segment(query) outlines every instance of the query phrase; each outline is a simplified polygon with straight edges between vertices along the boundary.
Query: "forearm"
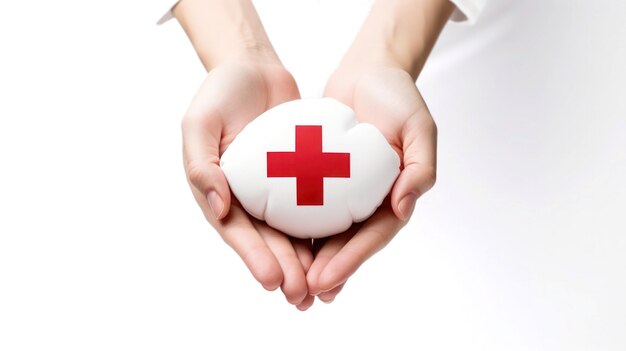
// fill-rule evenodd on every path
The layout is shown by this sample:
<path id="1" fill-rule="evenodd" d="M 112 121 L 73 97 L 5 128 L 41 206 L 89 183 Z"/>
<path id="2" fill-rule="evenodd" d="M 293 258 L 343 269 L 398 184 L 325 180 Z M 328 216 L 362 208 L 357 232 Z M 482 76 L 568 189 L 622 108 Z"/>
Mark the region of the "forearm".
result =
<path id="1" fill-rule="evenodd" d="M 416 79 L 440 33 L 454 9 L 454 5 L 447 0 L 376 0 L 370 12 L 347 54 L 343 60 L 353 63 L 362 62 L 386 64 L 391 63 L 399 66 L 409 73 Z"/>
<path id="2" fill-rule="evenodd" d="M 256 11 L 250 0 L 181 0 L 172 11 L 185 31 L 204 66 L 208 70 L 226 61 L 232 60 L 251 59 L 262 62 L 277 62 L 278 58 L 264 29 Z"/>

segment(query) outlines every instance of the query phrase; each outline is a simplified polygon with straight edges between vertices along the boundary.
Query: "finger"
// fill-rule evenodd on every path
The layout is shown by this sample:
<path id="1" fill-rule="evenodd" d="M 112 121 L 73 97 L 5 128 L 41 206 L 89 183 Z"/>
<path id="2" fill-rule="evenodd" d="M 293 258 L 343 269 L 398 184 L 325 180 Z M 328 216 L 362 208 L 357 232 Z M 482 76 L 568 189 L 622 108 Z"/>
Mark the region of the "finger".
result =
<path id="1" fill-rule="evenodd" d="M 322 291 L 329 291 L 346 282 L 349 277 L 368 259 L 374 254 L 388 244 L 389 242 L 401 228 L 404 223 L 395 216 L 389 206 L 385 206 L 377 211 L 360 229 L 327 263 L 320 273 L 317 282 L 317 287 Z"/>
<path id="2" fill-rule="evenodd" d="M 232 207 L 229 216 L 221 221 L 213 220 L 212 224 L 226 243 L 234 249 L 244 262 L 256 280 L 266 289 L 271 291 L 277 289 L 283 283 L 283 271 L 277 259 L 264 240 L 250 221 L 246 213 L 237 205 Z"/>
<path id="3" fill-rule="evenodd" d="M 290 239 L 304 270 L 305 274 L 307 273 L 313 262 L 312 241 L 309 239 L 302 239 L 292 238 Z"/>
<path id="4" fill-rule="evenodd" d="M 315 299 L 315 297 L 311 295 L 307 295 L 303 301 L 300 304 L 296 305 L 296 308 L 301 311 L 305 311 L 311 307 L 314 303 Z"/>
<path id="5" fill-rule="evenodd" d="M 391 198 L 392 207 L 395 215 L 404 222 L 409 219 L 413 211 L 417 199 L 434 186 L 436 178 L 436 154 L 437 132 L 436 126 L 424 103 L 423 108 L 417 111 L 407 122 L 403 128 L 402 136 L 403 162 L 404 167 L 392 189 Z"/>
<path id="6" fill-rule="evenodd" d="M 227 181 L 219 165 L 219 148 L 221 129 L 219 118 L 211 113 L 200 115 L 195 114 L 193 106 L 183 119 L 182 125 L 184 165 L 188 181 L 192 187 L 198 190 L 203 196 L 198 200 L 200 204 L 204 203 L 208 204 L 214 218 L 219 219 L 226 217 L 230 207 L 231 198 Z"/>
<path id="7" fill-rule="evenodd" d="M 345 285 L 345 282 L 329 291 L 320 293 L 317 297 L 322 301 L 328 304 L 333 302 L 338 294 L 339 294 Z"/>
<path id="8" fill-rule="evenodd" d="M 305 273 L 299 258 L 290 240 L 286 235 L 281 233 L 261 222 L 254 220 L 253 224 L 261 235 L 263 239 L 278 261 L 283 273 L 283 278 L 281 288 L 288 302 L 292 304 L 297 305 L 301 303 L 307 295 L 308 291 L 306 283 Z"/>
<path id="9" fill-rule="evenodd" d="M 356 231 L 352 228 L 343 233 L 335 235 L 331 237 L 322 239 L 316 239 L 314 243 L 315 251 L 316 251 L 315 258 L 310 268 L 307 273 L 307 282 L 310 295 L 316 296 L 326 290 L 322 290 L 319 284 L 320 275 L 327 265 L 333 258 L 348 242 L 352 237 Z M 327 290 L 333 289 L 332 287 Z"/>

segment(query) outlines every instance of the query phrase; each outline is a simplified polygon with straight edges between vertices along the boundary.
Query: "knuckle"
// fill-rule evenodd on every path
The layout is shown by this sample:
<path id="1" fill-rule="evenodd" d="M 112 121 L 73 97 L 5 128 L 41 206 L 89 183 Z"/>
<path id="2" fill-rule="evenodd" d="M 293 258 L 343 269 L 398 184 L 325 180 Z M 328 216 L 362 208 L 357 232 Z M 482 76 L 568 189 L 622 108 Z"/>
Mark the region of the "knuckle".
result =
<path id="1" fill-rule="evenodd" d="M 428 167 L 424 170 L 423 177 L 423 181 L 426 188 L 425 190 L 431 189 L 435 184 L 437 179 L 437 175 L 435 167 Z"/>
<path id="2" fill-rule="evenodd" d="M 189 162 L 186 166 L 187 175 L 189 182 L 204 192 L 209 189 L 203 189 L 206 187 L 207 169 L 206 165 L 196 162 Z"/>
<path id="3" fill-rule="evenodd" d="M 208 157 L 188 159 L 185 159 L 184 163 L 184 167 L 188 182 L 202 192 L 206 194 L 213 188 L 213 184 L 216 180 L 214 171 L 212 168 L 219 164 L 219 158 L 212 155 Z"/>

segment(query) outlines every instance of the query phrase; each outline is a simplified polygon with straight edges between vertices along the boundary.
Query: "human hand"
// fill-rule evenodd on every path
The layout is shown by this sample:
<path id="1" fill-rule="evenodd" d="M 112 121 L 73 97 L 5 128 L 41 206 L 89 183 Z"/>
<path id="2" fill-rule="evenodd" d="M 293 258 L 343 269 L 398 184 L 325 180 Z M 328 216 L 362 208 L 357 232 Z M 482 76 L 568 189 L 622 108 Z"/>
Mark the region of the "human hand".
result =
<path id="1" fill-rule="evenodd" d="M 326 239 L 317 250 L 314 261 L 307 275 L 310 294 L 317 294 L 320 299 L 327 302 L 332 301 L 348 278 L 353 274 L 362 263 L 387 244 L 406 223 L 410 217 L 417 199 L 434 185 L 436 170 L 436 126 L 410 75 L 401 68 L 390 64 L 375 64 L 346 68 L 340 67 L 330 79 L 324 94 L 335 98 L 353 108 L 359 121 L 372 124 L 378 128 L 401 158 L 403 168 L 388 197 L 375 213 L 368 220 L 361 224 L 356 224 L 344 233 Z"/>
<path id="2" fill-rule="evenodd" d="M 227 181 L 219 165 L 220 156 L 244 126 L 271 107 L 281 103 L 299 98 L 297 86 L 291 75 L 279 63 L 263 63 L 243 61 L 224 64 L 211 70 L 193 100 L 182 122 L 185 170 L 193 194 L 208 221 L 231 247 L 237 252 L 255 278 L 268 290 L 273 290 L 280 286 L 288 301 L 301 309 L 307 309 L 314 299 L 308 296 L 305 275 L 312 261 L 310 241 L 294 239 L 269 227 L 262 222 L 250 217 L 236 200 L 231 196 Z"/>
<path id="3" fill-rule="evenodd" d="M 455 7 L 447 0 L 376 0 L 373 5 L 356 38 L 327 84 L 325 91 L 326 96 L 333 97 L 352 107 L 359 121 L 372 124 L 378 128 L 402 160 L 402 170 L 389 195 L 373 215 L 365 222 L 356 224 L 344 233 L 314 243 L 315 259 L 307 274 L 309 293 L 326 302 L 332 301 L 341 290 L 348 278 L 370 257 L 385 246 L 407 222 L 413 211 L 417 199 L 434 185 L 436 176 L 436 147 L 437 129 L 429 111 L 415 85 L 415 81 L 442 29 Z"/>
<path id="4" fill-rule="evenodd" d="M 262 222 L 250 217 L 231 194 L 225 177 L 219 165 L 219 158 L 235 137 L 248 123 L 268 109 L 278 104 L 299 98 L 298 88 L 292 76 L 284 68 L 275 52 L 250 0 L 181 0 L 172 11 L 189 37 L 203 64 L 209 73 L 189 107 L 182 124 L 185 169 L 192 192 L 207 220 L 243 260 L 254 277 L 268 290 L 274 290 L 280 286 L 287 300 L 303 311 L 312 305 L 314 298 L 308 295 L 305 275 L 312 262 L 310 241 L 293 239 L 269 227 Z"/>

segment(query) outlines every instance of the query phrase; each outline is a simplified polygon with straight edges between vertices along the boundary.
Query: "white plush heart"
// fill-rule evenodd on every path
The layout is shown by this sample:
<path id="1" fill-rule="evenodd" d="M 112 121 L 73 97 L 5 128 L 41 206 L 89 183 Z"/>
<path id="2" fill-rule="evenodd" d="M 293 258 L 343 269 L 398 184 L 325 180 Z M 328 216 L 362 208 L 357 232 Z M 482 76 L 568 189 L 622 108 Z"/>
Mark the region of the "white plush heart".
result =
<path id="1" fill-rule="evenodd" d="M 272 227 L 292 236 L 302 238 L 319 238 L 343 232 L 355 222 L 363 221 L 373 214 L 389 192 L 400 170 L 400 159 L 383 136 L 373 125 L 357 122 L 355 114 L 350 108 L 331 98 L 317 98 L 296 100 L 279 105 L 267 111 L 246 126 L 234 140 L 221 157 L 221 165 L 232 191 L 247 212 L 256 218 L 265 221 Z"/>

